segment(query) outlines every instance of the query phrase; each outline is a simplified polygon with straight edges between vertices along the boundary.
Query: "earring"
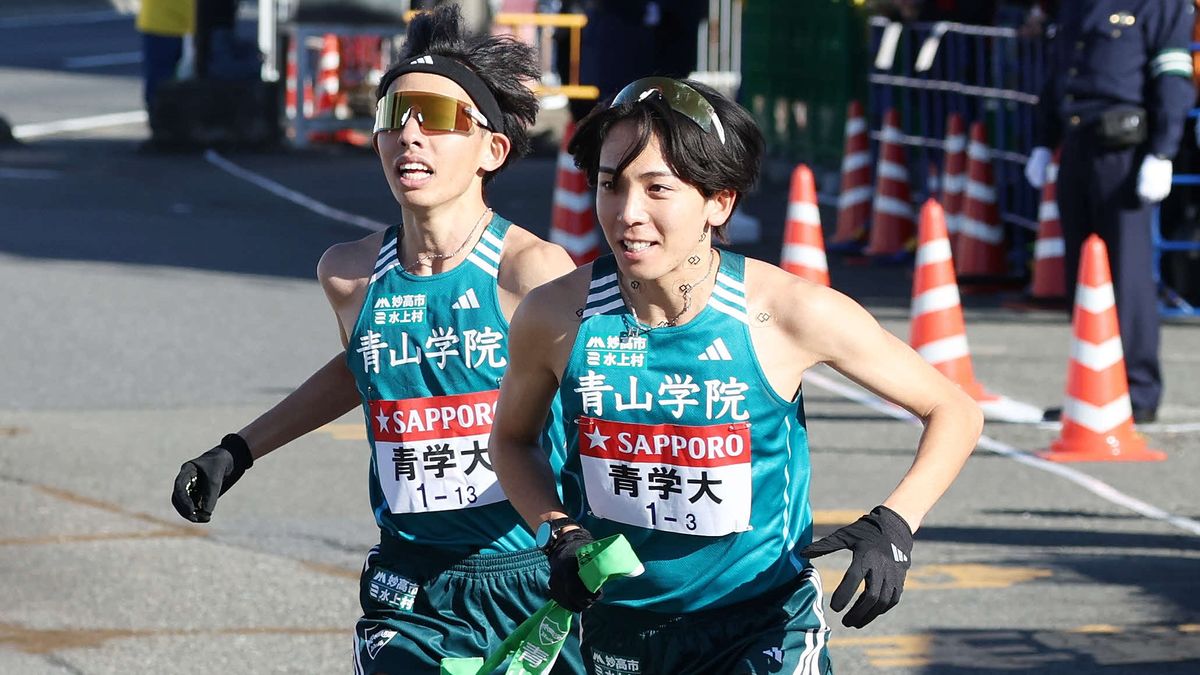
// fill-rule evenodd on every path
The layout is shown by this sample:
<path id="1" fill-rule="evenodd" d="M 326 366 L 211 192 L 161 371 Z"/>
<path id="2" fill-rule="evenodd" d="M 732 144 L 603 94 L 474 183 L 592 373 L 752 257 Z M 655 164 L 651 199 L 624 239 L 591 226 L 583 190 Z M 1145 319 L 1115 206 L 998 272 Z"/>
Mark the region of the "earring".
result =
<path id="1" fill-rule="evenodd" d="M 700 236 L 699 241 L 703 242 L 709 234 L 710 225 L 706 224 Z"/>

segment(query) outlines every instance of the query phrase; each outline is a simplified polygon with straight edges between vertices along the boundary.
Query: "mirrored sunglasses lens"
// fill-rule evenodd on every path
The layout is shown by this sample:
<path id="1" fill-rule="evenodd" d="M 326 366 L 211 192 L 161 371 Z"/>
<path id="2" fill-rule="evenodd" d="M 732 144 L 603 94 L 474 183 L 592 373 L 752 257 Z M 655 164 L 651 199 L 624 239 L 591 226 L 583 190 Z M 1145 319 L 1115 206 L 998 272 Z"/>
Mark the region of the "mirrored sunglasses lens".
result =
<path id="1" fill-rule="evenodd" d="M 654 77 L 638 80 L 625 87 L 613 100 L 612 106 L 640 101 L 656 93 L 666 102 L 671 109 L 691 119 L 706 132 L 713 132 L 714 109 L 703 96 L 687 85 L 668 78 Z"/>
<path id="2" fill-rule="evenodd" d="M 414 110 L 419 112 L 418 120 L 422 128 L 427 131 L 470 131 L 469 119 L 461 109 L 466 107 L 464 103 L 453 98 L 434 94 L 403 92 L 397 92 L 386 97 L 380 101 L 375 128 L 375 132 L 402 128 L 407 119 L 407 113 Z"/>

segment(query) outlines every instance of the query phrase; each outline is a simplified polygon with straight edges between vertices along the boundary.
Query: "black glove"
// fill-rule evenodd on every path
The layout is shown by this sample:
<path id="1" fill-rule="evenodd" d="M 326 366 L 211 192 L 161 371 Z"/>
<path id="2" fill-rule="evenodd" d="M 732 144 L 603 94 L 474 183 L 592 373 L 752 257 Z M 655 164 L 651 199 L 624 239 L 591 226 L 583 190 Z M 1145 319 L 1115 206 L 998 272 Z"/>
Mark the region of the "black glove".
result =
<path id="1" fill-rule="evenodd" d="M 602 592 L 592 592 L 584 584 L 579 575 L 579 564 L 577 552 L 581 547 L 594 541 L 593 537 L 586 529 L 578 528 L 563 533 L 557 536 L 546 551 L 550 566 L 549 585 L 549 596 L 561 606 L 573 612 L 580 612 L 590 607 L 602 596 Z"/>
<path id="2" fill-rule="evenodd" d="M 187 520 L 199 523 L 209 522 L 218 498 L 231 488 L 253 464 L 253 458 L 245 441 L 238 434 L 227 434 L 217 446 L 198 457 L 183 464 L 175 480 L 172 502 L 178 513 Z"/>
<path id="3" fill-rule="evenodd" d="M 812 559 L 844 548 L 853 552 L 853 559 L 842 580 L 831 597 L 830 608 L 839 612 L 846 606 L 861 582 L 867 580 L 864 592 L 842 619 L 843 626 L 861 628 L 896 605 L 899 601 L 910 562 L 913 538 L 911 529 L 902 517 L 887 507 L 880 505 L 854 523 L 840 529 L 803 549 L 799 555 Z"/>

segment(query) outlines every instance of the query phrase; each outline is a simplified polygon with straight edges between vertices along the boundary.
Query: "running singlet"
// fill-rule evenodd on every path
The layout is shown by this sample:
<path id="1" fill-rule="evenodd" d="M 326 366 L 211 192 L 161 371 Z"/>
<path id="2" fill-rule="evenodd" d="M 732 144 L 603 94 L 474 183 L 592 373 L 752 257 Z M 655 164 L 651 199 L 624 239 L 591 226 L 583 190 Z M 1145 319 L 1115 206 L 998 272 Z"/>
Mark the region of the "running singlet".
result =
<path id="1" fill-rule="evenodd" d="M 668 613 L 681 613 L 722 606 L 760 595 L 795 577 L 805 562 L 792 554 L 811 541 L 808 444 L 801 397 L 789 402 L 776 395 L 757 361 L 749 332 L 742 256 L 723 251 L 712 295 L 697 317 L 684 325 L 639 332 L 622 299 L 612 255 L 595 260 L 583 319 L 560 385 L 569 457 L 562 479 L 568 508 L 597 539 L 622 532 L 646 567 L 645 575 L 609 583 L 600 602 Z"/>
<path id="2" fill-rule="evenodd" d="M 368 437 L 373 453 L 370 469 L 370 500 L 379 528 L 395 537 L 423 545 L 463 552 L 502 553 L 534 547 L 533 537 L 505 496 L 492 468 L 487 446 L 500 383 L 508 362 L 508 323 L 500 309 L 496 284 L 500 255 L 510 222 L 496 214 L 467 258 L 450 271 L 429 276 L 415 276 L 402 269 L 397 256 L 398 225 L 387 230 L 360 314 L 348 342 L 347 359 L 363 401 Z M 544 432 L 542 440 L 556 472 L 561 466 L 562 441 L 553 442 Z M 562 439 L 557 398 L 546 427 Z"/>

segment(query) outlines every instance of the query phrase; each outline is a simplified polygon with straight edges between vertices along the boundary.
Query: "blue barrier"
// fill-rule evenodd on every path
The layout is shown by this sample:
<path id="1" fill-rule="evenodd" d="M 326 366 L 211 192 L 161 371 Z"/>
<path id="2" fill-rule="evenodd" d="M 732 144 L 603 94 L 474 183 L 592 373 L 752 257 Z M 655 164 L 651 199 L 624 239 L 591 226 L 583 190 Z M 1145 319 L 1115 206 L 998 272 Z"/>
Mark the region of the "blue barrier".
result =
<path id="1" fill-rule="evenodd" d="M 1193 252 L 1200 253 L 1200 241 L 1185 241 L 1164 239 L 1161 233 L 1161 208 L 1155 208 L 1152 215 L 1152 233 L 1153 250 L 1152 269 L 1155 282 L 1159 290 L 1159 312 L 1162 317 L 1200 316 L 1200 309 L 1191 305 L 1182 295 L 1163 280 L 1161 271 L 1163 254 L 1171 252 Z M 1185 186 L 1200 186 L 1200 174 L 1175 174 L 1172 180 L 1172 185 Z M 1189 117 L 1200 115 L 1200 109 L 1193 109 Z"/>
<path id="2" fill-rule="evenodd" d="M 912 190 L 918 202 L 937 189 L 927 181 L 932 166 L 940 177 L 945 161 L 946 119 L 951 112 L 959 113 L 968 127 L 975 121 L 983 121 L 988 128 L 999 213 L 1011 236 L 1010 267 L 1015 276 L 1025 276 L 1037 227 L 1037 213 L 1041 194 L 1026 183 L 1022 172 L 1033 137 L 1034 110 L 1044 78 L 1045 62 L 1042 40 L 1022 37 L 1014 28 L 976 26 L 946 22 L 901 24 L 877 16 L 871 19 L 870 53 L 875 56 L 869 77 L 870 91 L 868 114 L 876 157 L 880 124 L 885 110 L 894 107 L 900 112 L 904 144 L 909 147 L 908 156 Z"/>
<path id="3" fill-rule="evenodd" d="M 1159 290 L 1159 312 L 1162 317 L 1200 316 L 1200 309 L 1189 304 L 1178 291 L 1167 284 L 1162 277 L 1162 258 L 1164 253 L 1176 252 L 1185 253 L 1191 252 L 1200 253 L 1200 241 L 1185 241 L 1164 239 L 1161 232 L 1161 207 L 1154 209 L 1152 217 L 1152 231 L 1153 253 L 1152 268 L 1154 279 Z M 1200 174 L 1177 174 L 1173 175 L 1172 184 L 1176 186 L 1200 186 Z M 1200 141 L 1200 138 L 1193 136 L 1191 128 L 1185 128 L 1183 143 Z M 1195 119 L 1200 116 L 1200 108 L 1192 108 L 1188 114 L 1188 125 L 1195 124 Z M 1200 51 L 1200 42 L 1193 42 L 1189 48 L 1194 52 Z"/>

